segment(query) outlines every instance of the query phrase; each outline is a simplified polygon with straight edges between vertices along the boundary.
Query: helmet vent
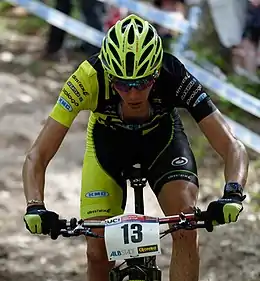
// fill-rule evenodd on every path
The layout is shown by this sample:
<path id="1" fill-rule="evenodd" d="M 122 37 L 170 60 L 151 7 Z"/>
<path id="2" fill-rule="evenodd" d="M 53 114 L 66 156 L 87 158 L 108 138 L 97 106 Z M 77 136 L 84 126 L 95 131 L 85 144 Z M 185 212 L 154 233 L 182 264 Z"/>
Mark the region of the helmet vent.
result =
<path id="1" fill-rule="evenodd" d="M 111 57 L 107 56 L 107 63 L 110 64 L 110 58 Z"/>
<path id="2" fill-rule="evenodd" d="M 157 59 L 152 67 L 154 68 L 158 66 L 158 65 L 161 60 L 161 53 L 157 58 Z"/>
<path id="3" fill-rule="evenodd" d="M 147 61 L 140 69 L 137 74 L 137 76 L 141 76 L 144 75 L 145 72 L 149 63 L 149 61 Z"/>
<path id="4" fill-rule="evenodd" d="M 135 18 L 135 22 L 138 27 L 138 28 L 140 32 L 143 30 L 143 26 L 142 28 L 143 24 L 140 20 L 136 19 Z M 141 29 L 141 30 L 140 31 L 140 29 Z"/>
<path id="5" fill-rule="evenodd" d="M 146 36 L 144 41 L 142 47 L 146 46 L 152 39 L 154 37 L 154 33 L 150 27 L 149 29 Z"/>
<path id="6" fill-rule="evenodd" d="M 119 48 L 119 43 L 115 32 L 115 28 L 113 28 L 110 33 L 110 37 L 112 41 L 113 41 L 118 48 Z"/>
<path id="7" fill-rule="evenodd" d="M 129 77 L 133 76 L 134 68 L 134 62 L 135 54 L 132 52 L 128 52 L 126 55 L 126 70 L 127 76 L 131 76 Z"/>
<path id="8" fill-rule="evenodd" d="M 106 53 L 107 49 L 107 37 L 105 37 L 103 45 L 104 46 L 104 50 Z"/>
<path id="9" fill-rule="evenodd" d="M 108 68 L 109 68 L 109 66 L 106 59 L 105 58 L 103 52 L 101 54 L 101 60 L 104 65 Z"/>
<path id="10" fill-rule="evenodd" d="M 153 66 L 155 59 L 156 55 L 153 55 L 152 59 L 151 60 L 151 65 L 153 68 Z"/>
<path id="11" fill-rule="evenodd" d="M 125 21 L 124 22 L 122 25 L 121 30 L 122 34 L 125 30 L 127 26 L 131 21 L 131 19 L 129 19 Z"/>
<path id="12" fill-rule="evenodd" d="M 128 42 L 129 44 L 133 44 L 134 42 L 135 34 L 134 29 L 132 24 L 130 27 L 130 29 L 128 35 Z"/>
<path id="13" fill-rule="evenodd" d="M 112 58 L 112 63 L 114 68 L 117 75 L 118 76 L 123 76 L 123 73 L 122 72 L 114 60 Z"/>
<path id="14" fill-rule="evenodd" d="M 107 44 L 109 45 L 109 48 L 115 58 L 119 64 L 121 64 L 120 59 L 120 57 L 118 53 L 114 47 L 111 43 Z"/>
<path id="15" fill-rule="evenodd" d="M 157 45 L 155 53 L 157 53 L 158 52 L 161 45 L 160 43 L 161 43 L 158 37 L 157 39 Z"/>
<path id="16" fill-rule="evenodd" d="M 140 59 L 139 64 L 143 64 L 141 63 L 148 57 L 151 52 L 153 48 L 153 45 L 150 45 L 143 53 Z"/>

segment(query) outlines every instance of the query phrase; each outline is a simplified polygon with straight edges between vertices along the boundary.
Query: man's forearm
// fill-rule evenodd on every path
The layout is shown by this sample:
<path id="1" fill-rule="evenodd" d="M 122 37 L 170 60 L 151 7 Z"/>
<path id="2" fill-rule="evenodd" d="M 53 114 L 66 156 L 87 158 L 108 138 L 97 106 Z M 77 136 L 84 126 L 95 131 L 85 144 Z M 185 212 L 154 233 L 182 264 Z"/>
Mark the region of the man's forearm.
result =
<path id="1" fill-rule="evenodd" d="M 23 180 L 24 192 L 27 202 L 31 200 L 36 200 L 43 201 L 44 199 L 44 189 L 45 171 L 45 167 L 42 166 L 39 161 L 37 161 L 30 155 L 28 155 L 23 166 L 23 172 L 22 170 Z"/>
<path id="2" fill-rule="evenodd" d="M 244 145 L 239 141 L 235 141 L 230 148 L 224 160 L 225 162 L 225 178 L 226 182 L 237 182 L 240 184 L 244 187 L 246 183 L 247 179 L 249 162 L 248 155 Z"/>

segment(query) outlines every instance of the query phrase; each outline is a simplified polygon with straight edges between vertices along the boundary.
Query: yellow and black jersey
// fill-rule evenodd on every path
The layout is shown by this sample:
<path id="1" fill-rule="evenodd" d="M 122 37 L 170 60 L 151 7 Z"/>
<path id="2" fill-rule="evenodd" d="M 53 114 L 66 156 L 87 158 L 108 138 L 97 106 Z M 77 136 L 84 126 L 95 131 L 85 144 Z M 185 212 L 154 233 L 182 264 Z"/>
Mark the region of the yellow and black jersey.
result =
<path id="1" fill-rule="evenodd" d="M 112 89 L 107 76 L 103 69 L 101 62 L 97 54 L 84 61 L 65 83 L 58 98 L 57 102 L 50 115 L 53 119 L 69 128 L 74 119 L 81 110 L 88 110 L 92 111 L 91 120 L 115 128 L 120 127 L 132 130 L 142 129 L 146 130 L 156 125 L 162 116 L 167 114 L 172 115 L 175 120 L 179 118 L 176 108 L 180 107 L 186 108 L 197 122 L 200 121 L 214 111 L 215 107 L 210 98 L 205 92 L 202 86 L 194 76 L 188 72 L 182 63 L 174 56 L 164 52 L 163 62 L 159 77 L 157 79 L 151 91 L 149 98 L 150 103 L 153 110 L 153 114 L 150 119 L 144 124 L 127 124 L 121 120 L 118 111 L 118 107 L 120 100 L 120 96 Z"/>

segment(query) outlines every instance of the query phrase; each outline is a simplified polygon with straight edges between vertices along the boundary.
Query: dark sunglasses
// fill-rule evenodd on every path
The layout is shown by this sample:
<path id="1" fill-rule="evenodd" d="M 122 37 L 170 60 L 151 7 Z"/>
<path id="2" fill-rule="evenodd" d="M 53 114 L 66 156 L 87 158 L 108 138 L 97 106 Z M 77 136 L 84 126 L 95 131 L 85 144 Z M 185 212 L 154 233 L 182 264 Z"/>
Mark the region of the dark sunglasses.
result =
<path id="1" fill-rule="evenodd" d="M 112 77 L 110 80 L 113 85 L 114 85 L 115 89 L 124 92 L 128 92 L 132 89 L 130 88 L 134 88 L 140 91 L 144 90 L 154 84 L 156 77 L 155 79 L 155 75 L 151 75 L 144 78 L 139 79 L 135 80 L 120 79 L 115 77 Z"/>

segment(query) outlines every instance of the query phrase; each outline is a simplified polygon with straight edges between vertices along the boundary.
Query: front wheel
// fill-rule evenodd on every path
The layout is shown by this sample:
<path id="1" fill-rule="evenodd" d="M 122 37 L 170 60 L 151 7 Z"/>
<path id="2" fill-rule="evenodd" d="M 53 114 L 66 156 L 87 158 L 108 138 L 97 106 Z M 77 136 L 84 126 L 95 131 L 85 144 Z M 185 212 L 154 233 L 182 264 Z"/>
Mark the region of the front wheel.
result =
<path id="1" fill-rule="evenodd" d="M 112 269 L 109 273 L 109 281 L 120 281 L 121 279 L 119 273 Z"/>
<path id="2" fill-rule="evenodd" d="M 161 270 L 158 268 L 149 268 L 148 271 L 148 276 L 147 281 L 161 281 L 161 275 L 162 277 Z"/>

